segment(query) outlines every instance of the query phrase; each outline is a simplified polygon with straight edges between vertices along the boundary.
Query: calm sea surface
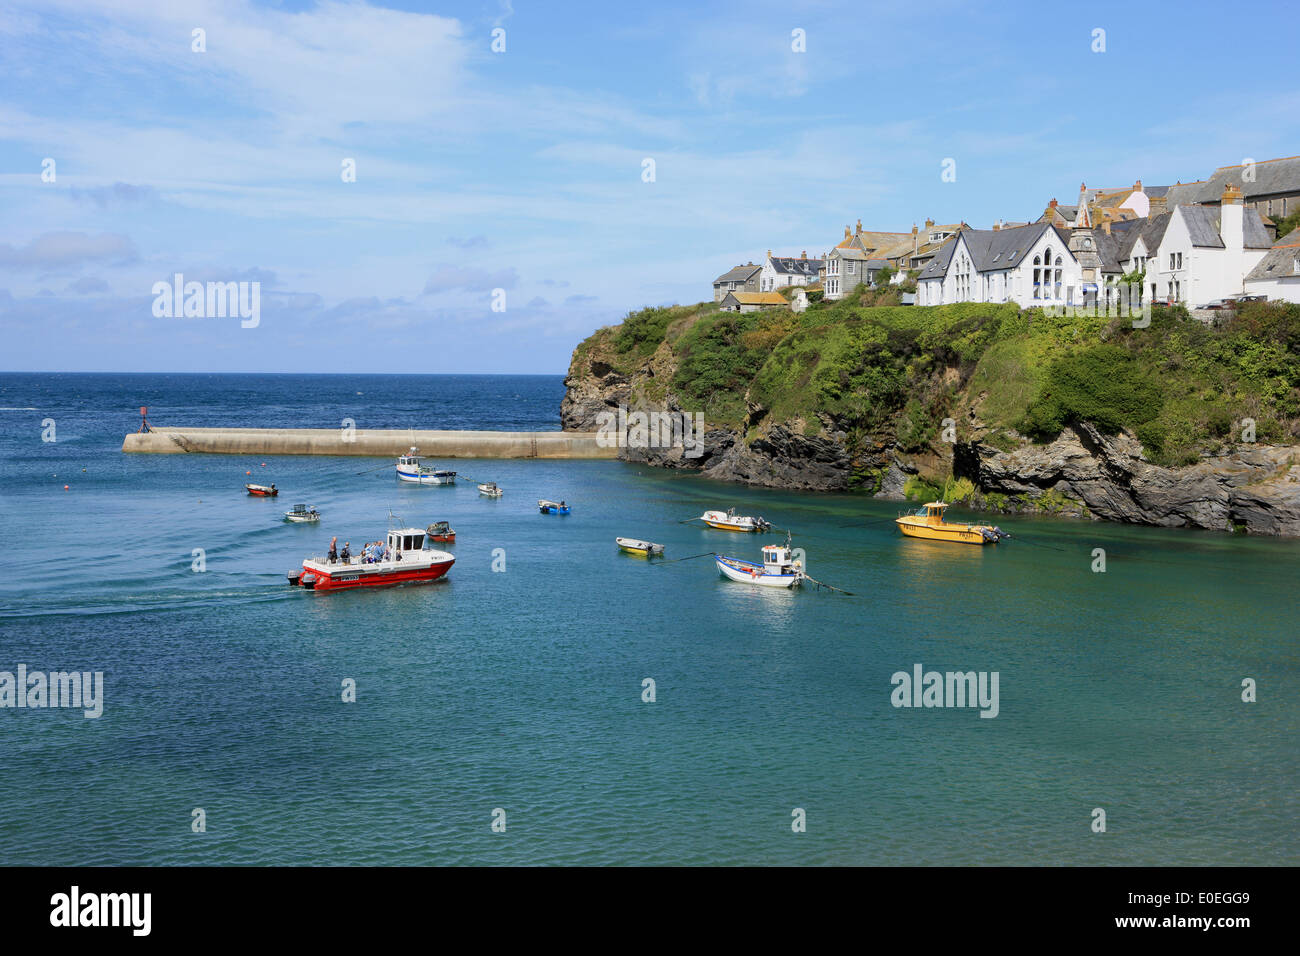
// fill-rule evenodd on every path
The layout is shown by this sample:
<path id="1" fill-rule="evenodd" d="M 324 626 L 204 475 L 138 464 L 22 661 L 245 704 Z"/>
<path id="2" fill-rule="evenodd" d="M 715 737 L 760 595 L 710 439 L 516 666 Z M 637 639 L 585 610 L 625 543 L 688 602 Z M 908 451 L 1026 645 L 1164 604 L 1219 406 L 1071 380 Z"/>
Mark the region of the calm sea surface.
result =
<path id="1" fill-rule="evenodd" d="M 0 669 L 103 671 L 105 712 L 0 709 L 0 864 L 1298 864 L 1300 541 L 1021 518 L 1000 521 L 1017 539 L 988 549 L 902 540 L 892 525 L 896 503 L 742 488 L 615 462 L 447 461 L 469 479 L 451 488 L 401 486 L 381 459 L 120 454 L 144 404 L 158 425 L 377 427 L 556 429 L 563 386 L 559 376 L 0 375 Z M 382 536 L 390 510 L 416 526 L 447 518 L 458 531 L 455 568 L 439 584 L 318 595 L 286 586 L 284 575 L 336 534 L 354 544 Z M 813 576 L 855 593 L 765 590 L 723 581 L 707 559 L 657 565 L 616 552 L 616 534 L 664 542 L 672 559 L 715 550 L 756 559 L 762 539 L 679 523 L 706 508 L 733 506 L 793 530 Z M 999 672 L 999 711 L 893 708 L 891 674 L 924 669 Z M 299 500 L 323 511 L 320 527 L 285 525 L 280 514 Z M 570 517 L 539 516 L 536 498 L 564 498 L 575 507 Z M 276 482 L 279 500 L 247 498 L 244 481 Z M 473 480 L 499 481 L 504 499 L 479 498 Z M 1241 702 L 1243 678 L 1257 681 L 1258 703 Z M 193 809 L 206 811 L 207 833 L 190 832 Z M 1107 833 L 1089 830 L 1097 807 L 1107 811 Z M 340 701 L 344 679 L 356 680 L 357 703 Z M 793 809 L 806 811 L 807 832 L 791 832 Z M 1107 572 L 1092 573 L 1094 548 L 1105 549 Z M 491 831 L 494 808 L 506 811 L 506 833 Z M 656 701 L 642 702 L 643 679 L 654 679 Z M 56 442 L 42 442 L 43 419 L 53 419 Z"/>

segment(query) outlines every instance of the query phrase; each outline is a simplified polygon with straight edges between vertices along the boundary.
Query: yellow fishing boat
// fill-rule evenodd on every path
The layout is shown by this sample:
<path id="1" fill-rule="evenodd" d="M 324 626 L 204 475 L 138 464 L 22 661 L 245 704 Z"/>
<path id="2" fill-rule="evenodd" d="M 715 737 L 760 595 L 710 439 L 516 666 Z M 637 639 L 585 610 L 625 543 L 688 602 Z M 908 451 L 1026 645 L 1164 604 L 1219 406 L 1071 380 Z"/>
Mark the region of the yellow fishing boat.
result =
<path id="1" fill-rule="evenodd" d="M 995 544 L 1003 537 L 1010 536 L 995 526 L 951 523 L 944 521 L 944 512 L 949 506 L 946 502 L 929 502 L 916 511 L 899 517 L 896 521 L 904 535 L 919 538 L 981 545 L 986 544 Z"/>

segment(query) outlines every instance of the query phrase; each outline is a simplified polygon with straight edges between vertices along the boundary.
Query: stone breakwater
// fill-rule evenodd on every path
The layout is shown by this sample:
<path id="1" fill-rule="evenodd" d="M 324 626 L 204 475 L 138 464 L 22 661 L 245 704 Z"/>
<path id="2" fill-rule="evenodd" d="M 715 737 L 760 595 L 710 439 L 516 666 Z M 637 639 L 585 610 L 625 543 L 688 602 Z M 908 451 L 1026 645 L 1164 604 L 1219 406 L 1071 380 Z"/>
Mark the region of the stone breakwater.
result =
<path id="1" fill-rule="evenodd" d="M 617 459 L 619 448 L 603 446 L 595 431 L 506 432 L 394 429 L 390 430 L 292 429 L 155 427 L 151 432 L 127 434 L 121 450 L 126 453 L 363 456 L 397 456 L 416 446 L 422 456 L 433 458 Z"/>

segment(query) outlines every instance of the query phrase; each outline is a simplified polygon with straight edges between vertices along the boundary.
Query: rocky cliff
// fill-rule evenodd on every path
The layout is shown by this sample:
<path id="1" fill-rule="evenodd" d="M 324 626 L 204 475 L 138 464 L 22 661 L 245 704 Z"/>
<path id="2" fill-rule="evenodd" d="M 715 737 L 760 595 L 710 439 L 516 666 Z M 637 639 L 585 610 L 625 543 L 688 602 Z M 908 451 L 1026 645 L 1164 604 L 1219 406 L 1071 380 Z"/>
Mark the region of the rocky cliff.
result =
<path id="1" fill-rule="evenodd" d="M 1133 430 L 1123 427 L 1107 431 L 1085 420 L 1070 421 L 1052 440 L 1034 442 L 1005 424 L 985 420 L 980 409 L 984 395 L 971 389 L 972 369 L 960 373 L 955 366 L 935 371 L 934 381 L 949 380 L 955 426 L 924 441 L 900 442 L 898 414 L 867 430 L 847 416 L 827 410 L 794 417 L 771 408 L 758 386 L 745 388 L 731 416 L 708 416 L 697 455 L 689 456 L 681 445 L 666 447 L 634 441 L 620 456 L 660 467 L 694 469 L 706 477 L 772 487 L 833 491 L 855 490 L 890 499 L 948 494 L 976 509 L 1003 513 L 1034 512 L 1153 525 L 1300 536 L 1300 443 L 1222 442 L 1177 466 L 1153 463 Z M 681 394 L 681 350 L 670 325 L 663 342 L 638 354 L 619 353 L 607 329 L 585 342 L 575 353 L 567 378 L 561 418 L 565 429 L 594 430 L 609 425 L 620 409 L 681 415 L 699 411 L 701 398 Z"/>

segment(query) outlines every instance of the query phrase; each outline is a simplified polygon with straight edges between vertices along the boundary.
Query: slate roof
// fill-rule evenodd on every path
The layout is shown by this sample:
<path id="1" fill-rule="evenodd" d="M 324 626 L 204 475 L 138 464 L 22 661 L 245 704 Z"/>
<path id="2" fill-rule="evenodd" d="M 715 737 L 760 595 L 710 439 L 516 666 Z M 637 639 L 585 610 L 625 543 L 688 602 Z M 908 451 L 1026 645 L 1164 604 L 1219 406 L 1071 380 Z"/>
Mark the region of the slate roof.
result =
<path id="1" fill-rule="evenodd" d="M 790 257 L 774 257 L 770 259 L 774 271 L 780 274 L 788 274 L 815 277 L 822 266 L 824 260 L 818 259 L 809 259 Z"/>
<path id="2" fill-rule="evenodd" d="M 917 276 L 917 280 L 936 278 L 942 278 L 946 273 L 954 251 L 957 245 L 956 236 L 943 244 Z M 963 231 L 963 235 L 969 231 Z"/>
<path id="3" fill-rule="evenodd" d="M 1219 220 L 1218 209 L 1208 206 L 1193 205 L 1182 207 L 1182 217 L 1190 235 L 1192 246 L 1224 248 L 1224 244 L 1219 233 Z"/>
<path id="4" fill-rule="evenodd" d="M 1110 238 L 1114 244 L 1114 251 L 1117 265 L 1130 257 L 1137 240 L 1149 223 L 1146 218 L 1119 221 L 1112 223 Z M 1104 230 L 1100 233 L 1104 235 Z"/>
<path id="5" fill-rule="evenodd" d="M 714 284 L 726 282 L 746 282 L 754 276 L 757 272 L 761 271 L 761 266 L 743 265 L 734 268 L 715 279 Z"/>
<path id="6" fill-rule="evenodd" d="M 1171 220 L 1173 214 L 1166 212 L 1146 219 L 1140 235 L 1149 256 L 1155 255 Z M 1130 247 L 1130 251 L 1136 243 L 1136 237 Z"/>
<path id="7" fill-rule="evenodd" d="M 1249 274 L 1245 277 L 1246 281 L 1273 279 L 1288 277 L 1300 278 L 1300 271 L 1296 271 L 1296 263 L 1300 258 L 1300 228 L 1281 238 L 1277 242 Z"/>
<path id="8" fill-rule="evenodd" d="M 1069 231 L 1042 221 L 1027 226 L 995 230 L 964 229 L 958 236 L 964 237 L 974 266 L 980 272 L 996 271 L 1013 268 L 1021 262 L 1029 250 L 1047 229 L 1054 229 L 1062 242 L 1068 245 Z M 957 244 L 955 240 L 939 252 L 920 274 L 918 279 L 939 278 L 945 274 Z"/>
<path id="9" fill-rule="evenodd" d="M 1167 201 L 1169 206 L 1202 203 L 1219 203 L 1226 185 L 1233 184 L 1241 188 L 1244 197 L 1249 200 L 1268 195 L 1300 192 L 1300 156 L 1256 162 L 1254 166 L 1254 181 L 1243 181 L 1244 165 L 1219 167 L 1208 180 L 1167 187 Z"/>
<path id="10" fill-rule="evenodd" d="M 1221 206 L 1188 205 L 1182 207 L 1182 215 L 1191 236 L 1193 246 L 1216 248 L 1225 248 L 1221 236 Z M 1270 248 L 1272 244 L 1259 212 L 1252 208 L 1244 208 L 1243 213 L 1243 244 L 1246 249 Z"/>
<path id="11" fill-rule="evenodd" d="M 1123 273 L 1122 258 L 1119 254 L 1121 239 L 1113 234 L 1107 235 L 1104 230 L 1093 230 L 1093 235 L 1095 239 L 1095 249 L 1101 262 L 1101 270 L 1104 274 Z M 1128 220 L 1134 222 L 1138 220 Z"/>

